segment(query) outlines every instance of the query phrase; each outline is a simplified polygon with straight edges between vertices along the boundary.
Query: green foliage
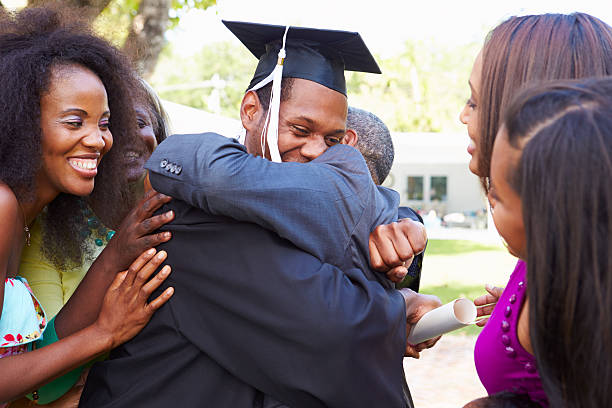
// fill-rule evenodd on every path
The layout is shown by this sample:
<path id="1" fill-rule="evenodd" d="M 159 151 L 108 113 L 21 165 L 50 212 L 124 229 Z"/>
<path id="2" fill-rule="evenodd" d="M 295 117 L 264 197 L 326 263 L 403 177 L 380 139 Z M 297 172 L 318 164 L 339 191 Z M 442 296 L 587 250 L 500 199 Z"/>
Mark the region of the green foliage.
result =
<path id="1" fill-rule="evenodd" d="M 435 240 L 433 239 L 428 241 L 426 251 L 426 256 L 435 255 L 452 255 L 480 251 L 504 251 L 504 249 L 500 247 L 481 244 L 476 242 L 463 240 Z"/>
<path id="2" fill-rule="evenodd" d="M 216 5 L 216 0 L 172 0 L 171 6 L 170 15 L 171 28 L 175 28 L 178 23 L 180 19 L 180 15 L 185 12 L 189 11 L 191 9 L 205 9 L 213 5 Z"/>
<path id="3" fill-rule="evenodd" d="M 452 47 L 429 41 L 408 41 L 402 50 L 392 57 L 378 58 L 383 74 L 379 75 L 351 72 L 347 72 L 346 77 L 350 105 L 371 111 L 381 117 L 392 131 L 422 132 L 463 131 L 463 127 L 458 120 L 458 115 L 469 95 L 468 80 L 473 62 L 480 47 L 477 43 Z M 229 43 L 216 43 L 206 46 L 194 56 L 182 57 L 168 49 L 162 55 L 152 80 L 163 98 L 195 107 L 209 110 L 207 101 L 212 90 L 203 88 L 179 91 L 164 91 L 166 85 L 192 83 L 211 79 L 216 72 L 227 83 L 221 94 L 221 114 L 236 118 L 241 99 L 256 65 L 256 61 L 243 47 Z"/>
<path id="4" fill-rule="evenodd" d="M 210 111 L 214 111 L 214 107 L 209 105 L 213 88 L 198 86 L 204 81 L 210 81 L 216 73 L 221 80 L 225 81 L 225 86 L 220 92 L 221 115 L 238 118 L 238 112 L 242 98 L 257 64 L 257 60 L 243 47 L 234 45 L 230 43 L 214 43 L 203 48 L 197 53 L 188 57 L 180 56 L 169 47 L 162 53 L 154 75 L 151 79 L 152 84 L 158 92 L 160 97 L 175 102 Z M 173 85 L 188 88 L 183 90 L 172 90 Z"/>
<path id="5" fill-rule="evenodd" d="M 467 82 L 473 62 L 480 46 L 476 44 L 450 47 L 430 41 L 409 42 L 405 43 L 404 50 L 392 57 L 379 60 L 383 75 L 375 75 L 360 73 L 348 73 L 349 104 L 374 112 L 394 131 L 417 132 L 433 132 L 461 130 L 462 126 L 458 120 L 458 114 L 469 94 Z"/>
<path id="6" fill-rule="evenodd" d="M 110 3 L 94 21 L 94 28 L 97 33 L 113 43 L 116 47 L 121 47 L 125 41 L 128 33 L 128 29 L 132 19 L 137 12 L 140 0 L 115 0 Z"/>
<path id="7" fill-rule="evenodd" d="M 128 33 L 128 29 L 133 17 L 137 15 L 141 0 L 112 0 L 108 7 L 107 6 L 94 22 L 94 28 L 98 33 L 112 42 L 119 47 L 123 44 Z M 170 21 L 168 29 L 175 28 L 183 14 L 191 9 L 205 9 L 216 4 L 216 0 L 172 0 L 171 7 L 168 11 Z"/>

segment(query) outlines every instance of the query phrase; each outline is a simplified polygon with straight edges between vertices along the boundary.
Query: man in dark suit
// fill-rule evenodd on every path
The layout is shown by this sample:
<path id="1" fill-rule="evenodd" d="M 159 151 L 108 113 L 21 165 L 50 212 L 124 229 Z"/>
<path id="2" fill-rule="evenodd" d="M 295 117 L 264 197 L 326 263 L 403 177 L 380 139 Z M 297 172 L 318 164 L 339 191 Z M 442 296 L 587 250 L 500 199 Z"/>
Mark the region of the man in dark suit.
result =
<path id="1" fill-rule="evenodd" d="M 439 301 L 408 290 L 397 291 L 366 267 L 341 269 L 299 249 L 285 239 L 257 225 L 201 210 L 176 200 L 167 205 L 176 212 L 175 221 L 167 227 L 173 234 L 173 240 L 161 247 L 168 252 L 168 263 L 175 268 L 167 283 L 175 288 L 176 294 L 135 339 L 114 351 L 110 360 L 96 365 L 91 371 L 81 402 L 84 407 L 181 406 L 241 407 L 260 406 L 365 406 L 403 407 L 412 405 L 403 372 L 402 357 L 406 349 L 406 330 L 427 310 L 439 305 Z M 278 143 L 259 149 L 261 155 L 272 157 L 271 149 L 275 148 L 285 161 L 308 162 L 323 156 L 328 162 L 347 162 L 342 156 L 351 152 L 341 146 L 326 150 L 346 133 L 346 98 L 344 92 L 313 78 L 296 77 L 287 64 L 286 78 L 292 78 L 291 89 L 281 100 Z M 258 140 L 270 109 L 262 109 L 261 96 L 253 89 L 244 96 L 241 112 L 247 133 L 247 148 Z M 171 159 L 156 158 L 149 163 L 179 177 L 185 164 Z M 287 41 L 287 61 L 292 61 L 292 51 L 308 53 L 311 62 L 313 49 L 302 50 L 300 42 L 294 47 Z M 364 255 L 354 257 L 349 253 L 339 258 L 339 263 L 350 263 Z M 344 195 L 348 189 L 335 192 L 346 201 L 352 198 Z M 388 262 L 390 258 L 381 250 L 379 256 Z M 332 82 L 340 79 L 332 74 Z"/>

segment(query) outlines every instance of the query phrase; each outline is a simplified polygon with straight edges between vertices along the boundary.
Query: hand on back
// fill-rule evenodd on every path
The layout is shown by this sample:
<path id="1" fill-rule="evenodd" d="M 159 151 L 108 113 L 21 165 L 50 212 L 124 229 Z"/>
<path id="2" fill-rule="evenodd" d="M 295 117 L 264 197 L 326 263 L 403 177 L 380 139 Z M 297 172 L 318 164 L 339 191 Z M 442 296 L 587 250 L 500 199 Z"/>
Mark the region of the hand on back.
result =
<path id="1" fill-rule="evenodd" d="M 175 291 L 172 287 L 167 288 L 163 293 L 149 303 L 148 300 L 152 293 L 165 281 L 171 270 L 170 266 L 166 265 L 151 280 L 150 277 L 166 258 L 166 251 L 160 251 L 157 255 L 155 249 L 150 249 L 139 256 L 126 271 L 118 273 L 105 295 L 100 313 L 94 326 L 101 331 L 104 338 L 108 338 L 113 348 L 135 336 L 148 322 L 155 311 L 168 301 Z"/>
<path id="2" fill-rule="evenodd" d="M 103 252 L 114 264 L 111 270 L 117 271 L 126 269 L 141 253 L 162 243 L 168 241 L 171 237 L 171 232 L 153 232 L 174 219 L 174 213 L 171 211 L 158 215 L 153 215 L 159 208 L 170 201 L 171 197 L 165 195 L 157 192 L 151 189 L 146 193 L 144 197 L 130 212 L 125 218 L 114 237 L 111 240 Z"/>

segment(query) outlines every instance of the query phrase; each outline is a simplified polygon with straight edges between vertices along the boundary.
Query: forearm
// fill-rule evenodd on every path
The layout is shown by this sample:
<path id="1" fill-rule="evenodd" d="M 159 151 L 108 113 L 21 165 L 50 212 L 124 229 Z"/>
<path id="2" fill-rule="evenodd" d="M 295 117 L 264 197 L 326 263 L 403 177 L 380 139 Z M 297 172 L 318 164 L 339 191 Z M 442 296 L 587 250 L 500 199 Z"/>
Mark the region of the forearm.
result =
<path id="1" fill-rule="evenodd" d="M 0 401 L 8 401 L 23 395 L 60 376 L 96 357 L 110 350 L 112 343 L 112 339 L 96 326 L 92 325 L 57 342 L 39 349 L 19 355 L 7 357 L 0 359 Z"/>
<path id="2" fill-rule="evenodd" d="M 97 319 L 106 291 L 119 271 L 113 263 L 108 251 L 104 250 L 94 262 L 74 293 L 57 315 L 55 321 L 55 325 L 58 336 L 60 339 L 70 335 L 92 324 Z"/>
<path id="3" fill-rule="evenodd" d="M 219 135 L 207 134 L 203 135 L 187 135 L 162 143 L 154 153 L 147 166 L 152 187 L 158 191 L 179 199 L 210 214 L 230 217 L 239 221 L 252 222 L 273 231 L 321 259 L 331 260 L 324 256 L 334 252 L 319 248 L 320 236 L 323 231 L 331 235 L 328 241 L 333 243 L 336 254 L 344 249 L 350 235 L 364 208 L 359 192 L 368 187 L 371 180 L 364 163 L 362 171 L 347 168 L 347 161 L 359 158 L 359 153 L 353 149 L 346 152 L 331 154 L 326 162 L 298 163 L 276 163 L 248 154 L 241 145 Z M 167 162 L 182 163 L 181 173 L 167 171 L 158 164 Z"/>

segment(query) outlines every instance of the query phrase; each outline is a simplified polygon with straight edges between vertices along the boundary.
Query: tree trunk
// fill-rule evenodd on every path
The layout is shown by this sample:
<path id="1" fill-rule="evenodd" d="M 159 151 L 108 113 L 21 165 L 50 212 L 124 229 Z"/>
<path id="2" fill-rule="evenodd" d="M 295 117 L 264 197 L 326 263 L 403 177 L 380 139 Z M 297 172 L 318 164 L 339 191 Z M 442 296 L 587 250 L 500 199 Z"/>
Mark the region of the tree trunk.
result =
<path id="1" fill-rule="evenodd" d="M 89 21 L 93 21 L 107 6 L 111 0 L 64 0 L 62 4 L 71 8 L 76 8 L 80 9 L 83 14 Z M 28 0 L 28 6 L 31 7 L 40 6 L 50 2 L 47 0 Z"/>
<path id="2" fill-rule="evenodd" d="M 149 78 L 152 74 L 155 68 L 159 55 L 165 44 L 164 34 L 168 26 L 169 18 L 169 10 L 171 6 L 171 0 L 141 0 L 137 13 L 133 18 L 129 30 L 128 36 L 122 50 L 131 58 L 141 75 L 145 78 Z"/>

